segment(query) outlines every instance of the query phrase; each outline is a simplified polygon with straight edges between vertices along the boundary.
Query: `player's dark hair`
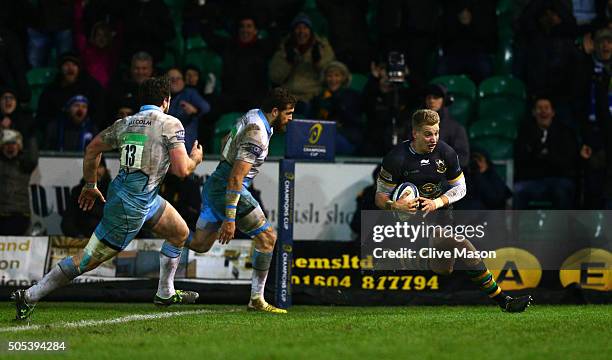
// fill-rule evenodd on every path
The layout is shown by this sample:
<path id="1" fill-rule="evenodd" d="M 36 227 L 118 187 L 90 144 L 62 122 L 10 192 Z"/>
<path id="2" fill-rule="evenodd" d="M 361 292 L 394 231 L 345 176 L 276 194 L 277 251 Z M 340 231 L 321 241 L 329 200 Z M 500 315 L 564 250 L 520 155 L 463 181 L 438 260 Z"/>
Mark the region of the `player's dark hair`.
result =
<path id="1" fill-rule="evenodd" d="M 532 107 L 532 108 L 536 108 L 535 107 L 539 101 L 548 101 L 551 105 L 552 108 L 555 109 L 555 104 L 551 97 L 546 95 L 538 95 L 533 98 Z"/>
<path id="2" fill-rule="evenodd" d="M 269 113 L 275 108 L 279 109 L 281 111 L 285 110 L 289 107 L 294 107 L 297 101 L 297 100 L 286 88 L 280 87 L 272 89 L 264 100 L 261 107 L 264 112 Z"/>
<path id="3" fill-rule="evenodd" d="M 440 118 L 437 112 L 432 110 L 426 109 L 421 109 L 414 112 L 412 116 L 412 129 L 419 129 L 424 126 L 432 126 L 440 123 Z"/>
<path id="4" fill-rule="evenodd" d="M 167 76 L 162 76 L 160 77 L 155 77 L 147 79 L 140 84 L 139 89 L 139 99 L 141 104 L 146 105 L 153 105 L 162 106 L 164 99 L 170 96 L 170 84 L 169 80 Z"/>

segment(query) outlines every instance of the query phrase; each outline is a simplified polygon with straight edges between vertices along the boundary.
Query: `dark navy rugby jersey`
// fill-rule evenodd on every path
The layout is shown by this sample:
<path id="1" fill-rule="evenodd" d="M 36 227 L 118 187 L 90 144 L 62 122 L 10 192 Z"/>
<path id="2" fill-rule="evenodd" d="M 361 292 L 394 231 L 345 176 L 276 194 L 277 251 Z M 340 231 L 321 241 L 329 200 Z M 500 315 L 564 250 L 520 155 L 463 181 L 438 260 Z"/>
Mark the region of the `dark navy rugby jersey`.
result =
<path id="1" fill-rule="evenodd" d="M 378 177 L 380 185 L 390 194 L 399 183 L 410 182 L 416 185 L 419 191 L 420 196 L 432 199 L 439 197 L 445 192 L 449 182 L 452 183 L 460 179 L 463 175 L 456 152 L 447 144 L 443 141 L 439 141 L 433 152 L 425 154 L 417 154 L 410 146 L 411 141 L 406 141 L 394 147 L 383 159 L 382 167 Z"/>

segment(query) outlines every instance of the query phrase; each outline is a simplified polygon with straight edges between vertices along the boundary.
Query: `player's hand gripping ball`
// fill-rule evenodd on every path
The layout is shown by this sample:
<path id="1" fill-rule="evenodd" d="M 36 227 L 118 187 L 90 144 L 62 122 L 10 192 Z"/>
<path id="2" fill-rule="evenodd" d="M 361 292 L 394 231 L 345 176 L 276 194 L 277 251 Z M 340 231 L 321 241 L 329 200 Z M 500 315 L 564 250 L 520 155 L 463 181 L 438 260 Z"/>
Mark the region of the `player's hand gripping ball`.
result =
<path id="1" fill-rule="evenodd" d="M 419 195 L 418 188 L 414 184 L 409 182 L 405 182 L 397 186 L 392 195 L 391 200 L 395 202 L 394 209 L 401 210 L 397 214 L 400 218 L 400 220 L 406 220 L 410 218 L 418 209 L 418 200 Z"/>

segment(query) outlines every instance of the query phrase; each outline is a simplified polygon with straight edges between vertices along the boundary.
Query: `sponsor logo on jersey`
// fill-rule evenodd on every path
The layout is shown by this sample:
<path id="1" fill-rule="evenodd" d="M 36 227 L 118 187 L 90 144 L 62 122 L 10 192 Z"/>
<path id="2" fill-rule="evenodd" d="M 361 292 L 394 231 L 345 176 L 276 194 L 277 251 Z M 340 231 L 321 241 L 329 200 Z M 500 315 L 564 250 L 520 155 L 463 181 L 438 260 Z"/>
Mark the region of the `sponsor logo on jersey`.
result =
<path id="1" fill-rule="evenodd" d="M 259 157 L 263 152 L 263 148 L 260 146 L 256 144 L 251 143 L 247 143 L 242 146 L 242 149 L 251 154 L 257 157 Z"/>
<path id="2" fill-rule="evenodd" d="M 152 121 L 148 119 L 136 118 L 128 121 L 128 126 L 150 126 L 152 123 Z"/>
<path id="3" fill-rule="evenodd" d="M 420 165 L 422 166 L 426 166 L 430 164 L 430 163 L 429 159 L 423 159 L 420 161 Z"/>
<path id="4" fill-rule="evenodd" d="M 436 171 L 439 173 L 445 173 L 447 169 L 447 167 L 443 159 L 438 159 L 435 161 L 436 165 Z"/>
<path id="5" fill-rule="evenodd" d="M 432 199 L 439 196 L 441 194 L 441 190 L 440 186 L 437 185 L 432 183 L 426 183 L 419 187 L 418 188 L 419 192 L 421 196 Z"/>
<path id="6" fill-rule="evenodd" d="M 183 130 L 178 130 L 180 131 L 176 131 L 175 133 L 177 140 L 182 141 L 186 140 L 185 139 L 185 131 Z"/>

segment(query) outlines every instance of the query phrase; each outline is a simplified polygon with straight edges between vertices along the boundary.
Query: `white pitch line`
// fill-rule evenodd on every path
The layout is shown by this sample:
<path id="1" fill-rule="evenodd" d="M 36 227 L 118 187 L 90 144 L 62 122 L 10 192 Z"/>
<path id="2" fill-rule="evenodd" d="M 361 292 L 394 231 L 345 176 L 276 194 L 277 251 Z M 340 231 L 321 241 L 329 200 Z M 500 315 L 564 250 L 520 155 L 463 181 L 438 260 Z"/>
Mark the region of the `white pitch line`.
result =
<path id="1" fill-rule="evenodd" d="M 62 322 L 54 324 L 44 325 L 23 325 L 11 327 L 0 328 L 0 333 L 9 332 L 15 332 L 54 328 L 76 328 L 100 325 L 104 325 L 124 323 L 135 321 L 160 319 L 179 316 L 196 315 L 217 312 L 213 310 L 202 309 L 200 310 L 184 311 L 142 314 L 137 314 L 120 317 L 112 319 L 100 320 L 82 320 L 74 322 Z M 233 310 L 227 310 L 230 312 Z"/>

